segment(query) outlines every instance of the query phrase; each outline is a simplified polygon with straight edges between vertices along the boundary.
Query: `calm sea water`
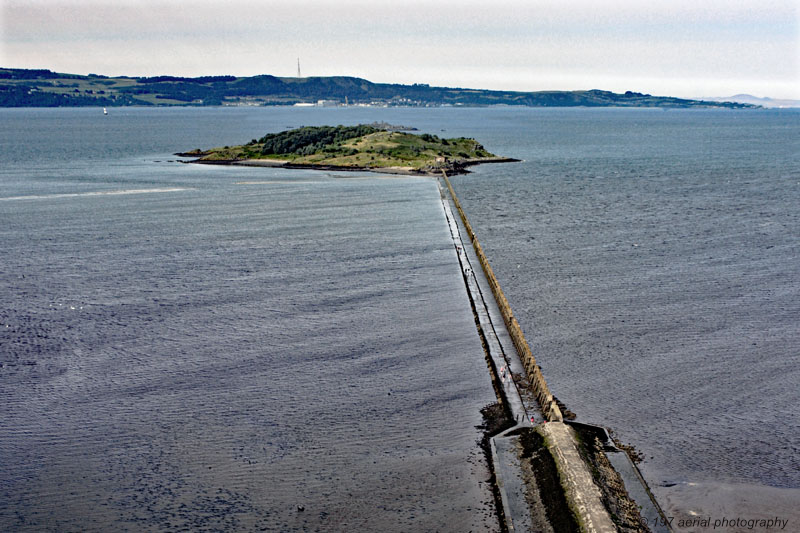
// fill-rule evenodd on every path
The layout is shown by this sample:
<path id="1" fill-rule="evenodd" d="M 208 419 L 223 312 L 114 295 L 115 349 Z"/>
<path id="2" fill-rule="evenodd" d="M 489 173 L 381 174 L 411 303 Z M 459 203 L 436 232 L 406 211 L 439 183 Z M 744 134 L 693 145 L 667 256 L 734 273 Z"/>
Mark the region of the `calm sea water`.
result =
<path id="1" fill-rule="evenodd" d="M 114 109 L 107 118 L 93 109 L 0 110 L 0 235 L 0 401 L 0 525 L 5 529 L 50 530 L 215 528 L 285 530 L 477 530 L 493 528 L 482 457 L 477 447 L 479 408 L 494 398 L 433 181 L 425 179 L 205 167 L 170 162 L 177 150 L 242 143 L 270 131 L 311 124 L 348 124 L 386 120 L 440 135 L 476 137 L 492 152 L 525 160 L 521 163 L 483 166 L 452 181 L 555 394 L 585 421 L 608 425 L 647 457 L 642 467 L 658 496 L 669 499 L 675 511 L 720 512 L 760 487 L 799 488 L 800 237 L 800 113 L 787 111 L 452 109 Z M 711 494 L 686 496 L 673 491 L 694 484 L 733 484 L 727 503 Z M 786 514 L 772 499 L 760 511 Z"/>
<path id="2" fill-rule="evenodd" d="M 0 531 L 312 530 L 335 531 L 496 530 L 483 453 L 478 446 L 481 407 L 495 399 L 434 180 L 171 164 L 175 150 L 246 141 L 262 132 L 333 118 L 284 110 L 175 110 L 113 109 L 107 118 L 96 110 L 2 110 L 0 296 Z"/>
<path id="3" fill-rule="evenodd" d="M 584 420 L 613 428 L 622 440 L 635 446 L 646 458 L 640 467 L 672 515 L 791 517 L 796 530 L 800 525 L 800 295 L 800 111 L 709 111 L 607 110 L 534 111 L 484 119 L 480 139 L 491 137 L 490 147 L 526 161 L 498 169 L 485 166 L 452 181 L 554 393 Z M 784 488 L 783 492 L 762 490 L 763 486 Z"/>

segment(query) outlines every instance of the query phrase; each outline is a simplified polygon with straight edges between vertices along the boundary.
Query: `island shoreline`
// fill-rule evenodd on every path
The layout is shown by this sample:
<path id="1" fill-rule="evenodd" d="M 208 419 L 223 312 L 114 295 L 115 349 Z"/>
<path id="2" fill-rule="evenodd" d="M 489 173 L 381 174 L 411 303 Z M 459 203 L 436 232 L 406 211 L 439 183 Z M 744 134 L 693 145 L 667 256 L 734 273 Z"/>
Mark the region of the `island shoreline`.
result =
<path id="1" fill-rule="evenodd" d="M 229 159 L 213 160 L 195 159 L 181 161 L 182 163 L 212 165 L 262 167 L 308 170 L 362 172 L 370 172 L 386 174 L 416 176 L 439 176 L 444 169 L 449 175 L 469 173 L 468 167 L 486 163 L 502 163 L 521 162 L 519 159 L 504 157 L 492 157 L 494 158 L 470 159 L 462 160 L 430 170 L 423 170 L 401 167 L 373 167 L 302 163 L 294 163 L 284 160 L 256 159 Z M 195 157 L 199 154 L 186 152 L 173 154 L 179 157 Z"/>

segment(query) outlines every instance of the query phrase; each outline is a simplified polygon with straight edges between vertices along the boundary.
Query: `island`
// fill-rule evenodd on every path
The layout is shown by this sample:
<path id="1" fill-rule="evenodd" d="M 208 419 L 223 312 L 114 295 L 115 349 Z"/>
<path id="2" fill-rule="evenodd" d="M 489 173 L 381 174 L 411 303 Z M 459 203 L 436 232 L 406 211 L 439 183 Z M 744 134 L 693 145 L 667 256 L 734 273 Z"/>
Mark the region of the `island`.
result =
<path id="1" fill-rule="evenodd" d="M 193 157 L 186 163 L 217 164 L 331 170 L 352 170 L 415 175 L 440 175 L 442 171 L 452 174 L 466 173 L 467 167 L 482 163 L 514 162 L 519 160 L 493 155 L 474 139 L 465 137 L 446 139 L 428 133 L 416 134 L 398 130 L 390 125 L 379 127 L 361 124 L 354 126 L 308 126 L 266 135 L 243 145 L 218 147 L 205 150 L 197 149 L 175 154 L 182 157 Z"/>

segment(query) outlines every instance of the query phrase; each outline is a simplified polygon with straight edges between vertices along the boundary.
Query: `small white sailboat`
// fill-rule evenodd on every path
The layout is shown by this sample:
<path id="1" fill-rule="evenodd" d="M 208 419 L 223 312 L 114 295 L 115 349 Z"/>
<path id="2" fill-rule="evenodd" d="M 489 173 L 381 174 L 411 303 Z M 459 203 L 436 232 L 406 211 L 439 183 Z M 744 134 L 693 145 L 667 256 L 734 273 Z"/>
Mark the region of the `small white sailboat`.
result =
<path id="1" fill-rule="evenodd" d="M 108 112 L 106 108 L 104 106 L 103 110 L 103 114 L 106 115 L 108 114 Z"/>

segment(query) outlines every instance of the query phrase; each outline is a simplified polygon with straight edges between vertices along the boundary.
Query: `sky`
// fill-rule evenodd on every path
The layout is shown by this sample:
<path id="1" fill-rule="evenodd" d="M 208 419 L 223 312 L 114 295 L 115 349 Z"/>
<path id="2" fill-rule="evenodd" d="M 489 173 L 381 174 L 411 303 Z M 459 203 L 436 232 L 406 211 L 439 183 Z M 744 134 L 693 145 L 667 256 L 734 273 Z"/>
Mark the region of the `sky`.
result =
<path id="1" fill-rule="evenodd" d="M 526 0 L 262 0 L 0 0 L 0 67 L 42 68 L 64 73 L 140 76 L 259 75 L 296 76 L 298 57 L 302 76 L 357 76 L 376 82 L 526 91 L 600 89 L 622 92 L 629 90 L 657 95 L 687 97 L 726 96 L 743 93 L 778 98 L 800 99 L 800 0 Z"/>

